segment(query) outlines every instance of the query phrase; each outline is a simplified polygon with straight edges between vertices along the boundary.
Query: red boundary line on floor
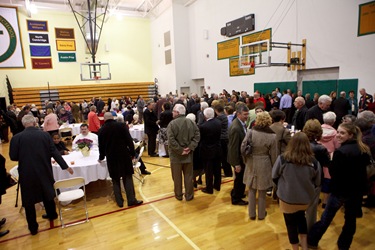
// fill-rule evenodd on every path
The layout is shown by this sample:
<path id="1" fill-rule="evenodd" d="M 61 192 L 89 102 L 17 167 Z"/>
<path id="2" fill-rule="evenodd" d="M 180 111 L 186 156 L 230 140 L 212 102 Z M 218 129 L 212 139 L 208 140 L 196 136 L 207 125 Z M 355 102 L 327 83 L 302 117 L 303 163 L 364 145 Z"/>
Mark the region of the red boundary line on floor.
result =
<path id="1" fill-rule="evenodd" d="M 175 197 L 173 196 L 170 196 L 158 199 L 145 203 L 142 204 L 138 206 L 132 206 L 108 212 L 101 214 L 96 215 L 91 217 L 88 218 L 90 219 L 88 220 L 97 218 L 111 214 L 123 211 L 142 206 L 146 205 L 165 200 Z M 50 221 L 50 228 L 43 229 L 38 231 L 38 233 L 51 230 L 57 228 L 61 227 L 61 225 L 56 226 L 54 225 L 54 221 Z M 0 244 L 6 242 L 13 240 L 14 240 L 28 236 L 30 236 L 30 233 L 22 235 L 0 241 Z M 67 223 L 65 225 L 69 226 L 69 225 L 84 221 L 87 219 L 82 219 L 80 220 L 79 220 Z M 225 183 L 233 182 L 233 180 L 229 180 L 227 181 L 223 181 L 222 184 L 227 184 Z M 198 189 L 193 192 L 196 192 L 202 189 Z"/>

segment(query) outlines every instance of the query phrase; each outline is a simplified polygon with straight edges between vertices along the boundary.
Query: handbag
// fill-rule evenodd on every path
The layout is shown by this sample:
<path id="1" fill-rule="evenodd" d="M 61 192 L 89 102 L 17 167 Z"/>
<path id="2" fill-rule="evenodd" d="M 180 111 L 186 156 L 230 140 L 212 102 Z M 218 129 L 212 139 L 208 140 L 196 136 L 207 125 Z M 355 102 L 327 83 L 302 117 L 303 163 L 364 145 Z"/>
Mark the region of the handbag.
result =
<path id="1" fill-rule="evenodd" d="M 252 131 L 250 128 L 247 133 L 243 141 L 242 140 L 241 149 L 241 154 L 243 158 L 248 157 L 252 155 L 252 147 L 253 149 L 252 140 Z"/>

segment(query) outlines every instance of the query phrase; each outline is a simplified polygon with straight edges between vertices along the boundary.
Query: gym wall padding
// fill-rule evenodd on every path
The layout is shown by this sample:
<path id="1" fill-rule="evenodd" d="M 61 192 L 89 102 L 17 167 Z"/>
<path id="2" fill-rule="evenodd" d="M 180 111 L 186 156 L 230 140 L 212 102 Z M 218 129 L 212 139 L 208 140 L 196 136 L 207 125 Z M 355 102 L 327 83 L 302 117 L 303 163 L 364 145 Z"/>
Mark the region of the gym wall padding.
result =
<path id="1" fill-rule="evenodd" d="M 281 92 L 284 90 L 289 89 L 290 89 L 294 92 L 296 92 L 297 86 L 297 82 L 295 81 L 290 81 L 288 82 L 270 82 L 254 83 L 254 91 L 258 91 L 257 90 L 263 94 L 272 93 L 273 89 L 274 91 L 276 87 L 279 87 Z"/>

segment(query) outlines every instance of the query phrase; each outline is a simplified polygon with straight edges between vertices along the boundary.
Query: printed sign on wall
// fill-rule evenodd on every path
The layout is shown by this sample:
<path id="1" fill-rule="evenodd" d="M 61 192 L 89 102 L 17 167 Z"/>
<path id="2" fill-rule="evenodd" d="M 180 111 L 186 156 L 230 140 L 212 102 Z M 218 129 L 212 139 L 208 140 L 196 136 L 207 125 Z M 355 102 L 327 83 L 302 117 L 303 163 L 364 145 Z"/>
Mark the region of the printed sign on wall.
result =
<path id="1" fill-rule="evenodd" d="M 24 62 L 22 45 L 20 37 L 19 25 L 18 20 L 17 8 L 13 7 L 0 7 L 0 68 L 25 68 Z"/>

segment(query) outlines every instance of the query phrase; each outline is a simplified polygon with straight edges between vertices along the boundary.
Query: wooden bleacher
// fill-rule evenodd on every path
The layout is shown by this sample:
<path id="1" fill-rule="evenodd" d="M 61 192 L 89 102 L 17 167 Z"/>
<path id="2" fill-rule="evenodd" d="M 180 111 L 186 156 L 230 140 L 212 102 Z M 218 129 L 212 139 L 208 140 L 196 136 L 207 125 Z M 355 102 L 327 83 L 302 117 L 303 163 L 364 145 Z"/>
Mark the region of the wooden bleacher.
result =
<path id="1" fill-rule="evenodd" d="M 84 100 L 89 101 L 94 97 L 96 98 L 101 97 L 106 102 L 108 98 L 112 98 L 116 97 L 118 99 L 124 96 L 130 96 L 133 100 L 137 99 L 138 95 L 142 95 L 145 100 L 147 100 L 153 97 L 155 93 L 155 84 L 152 82 L 139 82 L 137 83 L 127 83 L 105 84 L 101 83 L 86 85 L 74 85 L 54 86 L 50 86 L 50 91 L 58 91 L 59 100 L 72 101 L 80 103 Z M 38 107 L 41 108 L 44 102 L 47 98 L 41 98 L 40 91 L 48 91 L 48 87 L 31 87 L 27 88 L 13 88 L 13 93 L 14 101 L 19 108 L 27 104 L 34 104 Z"/>

